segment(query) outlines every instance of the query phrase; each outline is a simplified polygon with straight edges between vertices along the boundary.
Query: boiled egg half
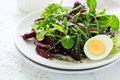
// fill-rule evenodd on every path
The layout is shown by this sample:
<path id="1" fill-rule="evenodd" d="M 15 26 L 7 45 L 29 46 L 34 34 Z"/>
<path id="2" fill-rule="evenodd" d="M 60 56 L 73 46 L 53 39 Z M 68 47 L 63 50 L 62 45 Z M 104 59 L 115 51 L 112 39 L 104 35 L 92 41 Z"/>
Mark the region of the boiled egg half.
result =
<path id="1" fill-rule="evenodd" d="M 109 55 L 109 54 L 111 51 L 113 46 L 113 42 L 111 38 L 105 35 L 98 35 L 96 36 L 95 36 L 86 41 L 85 45 L 84 46 L 84 52 L 87 57 L 92 60 L 99 60 L 104 58 Z"/>

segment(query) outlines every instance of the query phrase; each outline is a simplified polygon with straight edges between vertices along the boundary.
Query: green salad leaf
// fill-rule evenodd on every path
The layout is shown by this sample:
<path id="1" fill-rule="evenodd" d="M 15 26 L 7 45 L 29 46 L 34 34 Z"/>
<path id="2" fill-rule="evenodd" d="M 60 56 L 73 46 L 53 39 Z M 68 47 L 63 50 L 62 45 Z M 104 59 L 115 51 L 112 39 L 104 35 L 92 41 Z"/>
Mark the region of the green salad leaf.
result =
<path id="1" fill-rule="evenodd" d="M 61 32 L 65 34 L 66 34 L 65 31 L 64 27 L 61 26 L 57 24 L 52 24 L 52 26 Z"/>
<path id="2" fill-rule="evenodd" d="M 41 15 L 41 17 L 46 17 L 50 16 L 54 14 L 58 14 L 63 13 L 68 14 L 68 10 L 60 5 L 58 4 L 52 3 L 54 4 L 49 4 L 48 7 L 46 7 L 44 11 Z"/>
<path id="3" fill-rule="evenodd" d="M 89 11 L 92 13 L 96 13 L 97 1 L 95 0 L 87 0 L 87 4 L 89 8 Z"/>
<path id="4" fill-rule="evenodd" d="M 66 16 L 63 21 L 63 24 L 66 30 L 65 33 L 67 36 L 68 30 L 68 22 Z"/>
<path id="5" fill-rule="evenodd" d="M 113 30 L 118 30 L 119 28 L 119 19 L 114 15 L 110 15 L 110 24 L 109 24 Z"/>
<path id="6" fill-rule="evenodd" d="M 50 50 L 57 47 L 61 47 L 65 49 L 65 51 L 73 51 L 73 53 L 76 53 L 80 58 L 78 59 L 85 57 L 84 51 L 83 49 L 84 45 L 88 39 L 97 35 L 102 34 L 110 36 L 113 41 L 114 45 L 112 51 L 111 49 L 111 54 L 114 53 L 116 53 L 119 49 L 120 51 L 120 47 L 117 42 L 119 42 L 112 31 L 113 30 L 119 30 L 119 20 L 116 15 L 110 14 L 106 14 L 106 9 L 103 10 L 98 13 L 96 12 L 97 4 L 97 0 L 86 0 L 89 10 L 87 12 L 87 8 L 82 4 L 78 2 L 75 3 L 73 9 L 71 10 L 67 9 L 63 7 L 59 4 L 54 4 L 56 3 L 50 4 L 48 5 L 40 16 L 40 19 L 36 20 L 34 24 L 33 25 L 33 29 L 34 29 L 36 33 L 36 37 L 37 41 L 43 41 L 46 36 L 51 38 L 55 42 L 53 42 L 54 44 L 50 47 L 52 47 Z"/>
<path id="7" fill-rule="evenodd" d="M 98 17 L 100 17 L 100 20 L 98 20 L 99 24 L 103 27 L 108 27 L 109 26 L 114 30 L 118 30 L 119 28 L 120 23 L 119 25 L 119 19 L 114 15 L 102 15 Z"/>
<path id="8" fill-rule="evenodd" d="M 119 50 L 120 52 L 120 44 L 118 44 L 118 39 L 114 37 L 115 38 L 112 38 L 113 43 L 113 47 L 110 53 L 110 54 L 114 54 L 118 52 Z"/>
<path id="9" fill-rule="evenodd" d="M 97 14 L 97 16 L 101 16 L 105 15 L 106 11 L 106 9 L 103 9 L 102 11 Z"/>
<path id="10" fill-rule="evenodd" d="M 99 19 L 98 21 L 102 28 L 103 27 L 107 27 L 111 25 L 109 25 L 110 23 L 110 17 L 107 15 L 98 16 L 100 17 L 100 21 Z"/>
<path id="11" fill-rule="evenodd" d="M 63 37 L 61 42 L 63 47 L 66 49 L 71 49 L 74 45 L 75 42 L 71 36 L 68 35 Z"/>
<path id="12" fill-rule="evenodd" d="M 42 41 L 43 40 L 46 33 L 46 31 L 42 28 L 36 31 L 36 37 L 38 41 Z"/>

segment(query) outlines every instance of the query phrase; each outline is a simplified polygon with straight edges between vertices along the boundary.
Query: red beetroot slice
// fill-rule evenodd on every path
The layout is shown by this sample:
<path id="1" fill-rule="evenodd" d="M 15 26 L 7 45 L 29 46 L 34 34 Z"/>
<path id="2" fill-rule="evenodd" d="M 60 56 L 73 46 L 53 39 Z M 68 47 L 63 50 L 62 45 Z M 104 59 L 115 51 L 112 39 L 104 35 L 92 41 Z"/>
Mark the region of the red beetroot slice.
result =
<path id="1" fill-rule="evenodd" d="M 43 49 L 38 48 L 40 47 L 36 47 L 36 50 L 37 54 L 38 54 L 43 57 L 48 59 L 52 57 Z"/>
<path id="2" fill-rule="evenodd" d="M 78 55 L 74 49 L 71 49 L 69 53 L 70 56 L 74 59 L 78 61 L 80 60 L 80 58 L 79 53 Z"/>
<path id="3" fill-rule="evenodd" d="M 45 44 L 48 44 L 52 46 L 54 45 L 54 41 L 51 37 L 47 36 L 46 35 L 43 41 L 40 41 Z"/>
<path id="4" fill-rule="evenodd" d="M 47 50 L 51 48 L 51 46 L 50 45 L 46 45 L 42 43 L 38 42 L 35 42 L 35 46 L 41 49 Z"/>
<path id="5" fill-rule="evenodd" d="M 51 52 L 49 53 L 54 54 L 60 54 L 66 56 L 68 55 L 66 51 L 63 49 L 53 49 L 49 51 Z"/>
<path id="6" fill-rule="evenodd" d="M 65 56 L 69 55 L 67 54 L 67 50 L 63 48 L 59 43 L 57 46 L 56 44 L 55 48 L 54 46 L 52 50 L 50 50 L 50 53 L 53 54 L 60 54 Z"/>
<path id="7" fill-rule="evenodd" d="M 36 37 L 36 33 L 33 29 L 30 33 L 27 33 L 22 36 L 24 40 L 26 40 L 30 38 Z"/>

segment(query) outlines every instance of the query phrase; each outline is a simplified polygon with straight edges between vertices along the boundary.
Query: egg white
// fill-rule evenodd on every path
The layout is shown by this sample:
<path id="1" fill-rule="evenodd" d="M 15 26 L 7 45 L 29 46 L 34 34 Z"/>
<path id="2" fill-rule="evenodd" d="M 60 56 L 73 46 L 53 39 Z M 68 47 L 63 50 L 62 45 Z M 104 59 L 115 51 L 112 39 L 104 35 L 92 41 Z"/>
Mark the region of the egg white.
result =
<path id="1" fill-rule="evenodd" d="M 113 46 L 113 42 L 111 38 L 105 35 L 98 35 L 96 36 L 95 36 L 86 41 L 85 45 L 84 46 L 84 52 L 87 57 L 92 60 L 99 60 L 104 58 L 109 55 L 109 54 L 111 51 Z M 105 48 L 105 52 L 101 55 L 97 56 L 92 54 L 89 50 L 88 47 L 88 43 L 92 40 L 98 40 L 102 42 L 104 44 Z"/>

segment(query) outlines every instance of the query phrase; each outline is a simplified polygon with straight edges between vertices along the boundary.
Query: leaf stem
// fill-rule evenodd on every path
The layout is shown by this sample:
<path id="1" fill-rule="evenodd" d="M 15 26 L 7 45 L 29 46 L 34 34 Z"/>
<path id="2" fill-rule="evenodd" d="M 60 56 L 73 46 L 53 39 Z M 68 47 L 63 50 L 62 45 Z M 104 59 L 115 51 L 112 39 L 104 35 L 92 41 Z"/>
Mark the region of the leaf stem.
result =
<path id="1" fill-rule="evenodd" d="M 90 39 L 87 37 L 87 36 L 79 27 L 75 26 L 78 31 L 83 35 L 86 40 Z"/>
<path id="2" fill-rule="evenodd" d="M 54 48 L 55 46 L 61 42 L 61 40 L 57 41 L 49 50 L 46 51 L 48 52 Z"/>
<path id="3" fill-rule="evenodd" d="M 95 20 L 97 25 L 97 30 L 99 34 L 100 30 L 100 29 L 98 21 L 95 16 L 91 13 L 87 13 L 90 15 L 93 17 L 94 17 Z"/>
<path id="4" fill-rule="evenodd" d="M 83 6 L 83 4 L 82 4 L 78 6 L 73 9 L 68 13 L 70 13 L 76 10 L 77 10 Z"/>

